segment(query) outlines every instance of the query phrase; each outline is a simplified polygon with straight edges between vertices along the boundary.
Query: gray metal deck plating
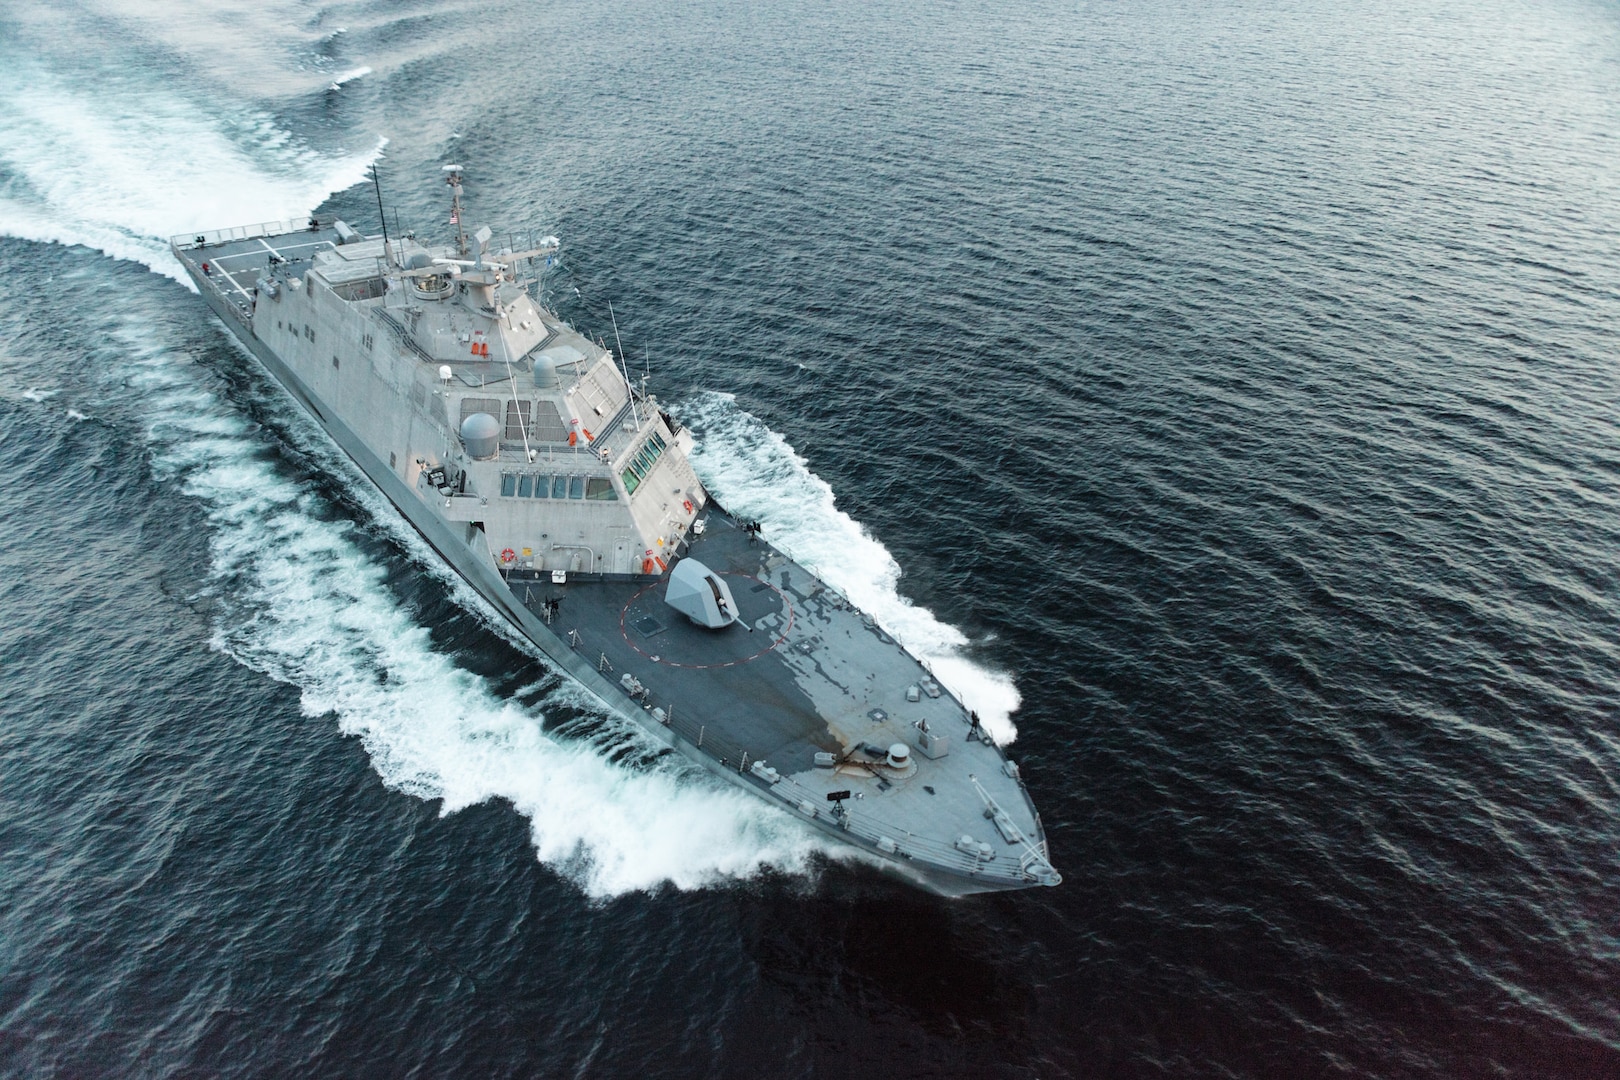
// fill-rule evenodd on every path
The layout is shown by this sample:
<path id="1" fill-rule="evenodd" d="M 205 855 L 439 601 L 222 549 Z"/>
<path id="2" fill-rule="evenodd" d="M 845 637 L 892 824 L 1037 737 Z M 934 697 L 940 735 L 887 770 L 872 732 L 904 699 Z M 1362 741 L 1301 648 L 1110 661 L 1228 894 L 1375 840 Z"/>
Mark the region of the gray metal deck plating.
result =
<path id="1" fill-rule="evenodd" d="M 1033 806 L 1000 749 L 976 731 L 964 706 L 935 683 L 927 669 L 845 598 L 763 539 L 755 539 L 712 503 L 705 529 L 684 552 L 726 577 L 739 609 L 739 624 L 719 632 L 700 628 L 662 602 L 667 575 L 657 579 L 579 580 L 553 586 L 547 574 L 511 573 L 508 584 L 529 610 L 550 621 L 551 629 L 615 682 L 630 674 L 647 692 L 628 703 L 645 711 L 663 709 L 673 732 L 746 777 L 798 814 L 808 803 L 818 824 L 832 824 L 871 843 L 886 836 L 903 857 L 926 860 L 996 887 L 1029 884 L 1020 869 L 1029 845 L 1006 840 L 986 818 L 987 795 L 1044 854 L 1043 832 Z M 918 721 L 951 740 L 950 755 L 935 762 L 920 756 L 909 772 L 885 768 L 877 755 L 858 752 L 865 745 L 884 751 L 894 743 L 916 744 Z M 964 834 L 992 844 L 997 856 L 989 862 L 963 852 L 953 842 Z M 826 795 L 839 789 L 852 792 L 841 818 L 834 818 Z M 761 760 L 783 775 L 774 785 L 751 770 Z M 834 754 L 841 762 L 831 769 L 815 766 L 817 752 Z"/>
<path id="2" fill-rule="evenodd" d="M 318 251 L 337 248 L 339 237 L 333 224 L 322 225 L 314 219 L 303 218 L 196 234 L 193 238 L 176 237 L 172 243 L 177 255 L 203 272 L 225 299 L 247 316 L 253 310 L 257 279 L 277 264 L 294 273 L 302 273 Z"/>

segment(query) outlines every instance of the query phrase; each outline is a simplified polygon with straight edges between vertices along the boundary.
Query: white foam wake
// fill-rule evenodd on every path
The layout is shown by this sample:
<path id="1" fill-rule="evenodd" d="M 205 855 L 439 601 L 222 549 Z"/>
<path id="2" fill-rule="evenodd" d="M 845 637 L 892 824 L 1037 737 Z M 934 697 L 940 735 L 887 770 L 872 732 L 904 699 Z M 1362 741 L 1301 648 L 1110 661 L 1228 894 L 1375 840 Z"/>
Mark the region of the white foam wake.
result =
<path id="1" fill-rule="evenodd" d="M 117 369 L 149 418 L 154 468 L 200 500 L 210 520 L 211 570 L 229 601 L 218 628 L 218 645 L 242 662 L 298 687 L 308 716 L 335 716 L 340 729 L 359 738 L 387 786 L 438 801 L 445 814 L 493 798 L 505 798 L 529 819 L 538 856 L 597 898 L 668 884 L 687 889 L 751 875 L 766 866 L 803 873 L 822 844 L 802 824 L 678 760 L 633 754 L 621 765 L 609 751 L 648 746 L 632 727 L 606 718 L 596 742 L 562 741 L 543 734 L 538 711 L 496 695 L 488 684 L 442 653 L 385 586 L 385 572 L 355 541 L 352 523 L 327 521 L 310 511 L 316 495 L 276 473 L 266 440 L 209 388 L 207 378 L 165 348 L 161 319 L 133 317 L 120 337 L 128 360 Z M 357 181 L 374 152 L 332 158 L 314 154 L 264 117 L 224 118 L 158 86 L 123 85 L 110 91 L 33 67 L 0 83 L 0 230 L 25 239 L 83 244 L 178 277 L 164 243 L 169 234 L 304 214 L 334 190 Z M 590 707 L 562 680 L 537 709 Z M 315 446 L 324 438 L 309 423 L 295 419 Z"/>
<path id="2" fill-rule="evenodd" d="M 964 655 L 965 634 L 898 593 L 901 568 L 886 548 L 837 506 L 833 491 L 779 434 L 736 405 L 734 395 L 709 391 L 681 405 L 681 416 L 700 436 L 693 459 L 698 472 L 730 511 L 765 523 L 770 538 L 844 594 L 930 667 L 936 677 L 981 716 L 988 733 L 1002 745 L 1017 737 L 1011 717 L 1021 698 L 1010 675 L 987 668 Z"/>
<path id="3" fill-rule="evenodd" d="M 345 72 L 336 77 L 329 85 L 328 90 L 340 90 L 344 84 L 363 77 L 372 73 L 372 69 L 368 66 L 361 66 Z"/>
<path id="4" fill-rule="evenodd" d="M 384 144 L 380 139 L 363 151 L 332 156 L 313 152 L 263 114 L 209 112 L 168 85 L 124 82 L 111 86 L 70 78 L 23 61 L 0 82 L 0 171 L 9 177 L 0 194 L 0 233 L 24 239 L 87 246 L 117 258 L 134 260 L 184 283 L 184 274 L 167 250 L 168 237 L 207 229 L 290 218 L 308 213 L 332 192 L 359 183 Z"/>
<path id="5" fill-rule="evenodd" d="M 212 575 L 228 585 L 233 609 L 218 628 L 217 645 L 244 663 L 301 689 L 303 712 L 314 719 L 334 715 L 341 730 L 360 739 L 386 785 L 421 798 L 442 800 L 442 813 L 502 797 L 528 818 L 538 857 L 598 899 L 669 884 L 684 890 L 749 876 L 767 866 L 803 874 L 822 843 L 798 822 L 674 758 L 618 764 L 598 744 L 557 740 L 542 732 L 537 711 L 495 695 L 488 684 L 433 647 L 428 632 L 399 605 L 385 585 L 385 570 L 355 544 L 352 524 L 311 513 L 312 492 L 276 474 L 264 437 L 208 390 L 192 368 L 150 341 L 161 332 L 147 326 L 126 335 L 130 383 L 149 411 L 155 469 L 201 501 L 211 522 Z M 588 698 L 564 679 L 538 707 L 591 708 Z M 640 741 L 633 729 L 608 722 L 608 740 L 614 750 Z M 295 419 L 312 441 L 322 438 L 313 427 Z"/>

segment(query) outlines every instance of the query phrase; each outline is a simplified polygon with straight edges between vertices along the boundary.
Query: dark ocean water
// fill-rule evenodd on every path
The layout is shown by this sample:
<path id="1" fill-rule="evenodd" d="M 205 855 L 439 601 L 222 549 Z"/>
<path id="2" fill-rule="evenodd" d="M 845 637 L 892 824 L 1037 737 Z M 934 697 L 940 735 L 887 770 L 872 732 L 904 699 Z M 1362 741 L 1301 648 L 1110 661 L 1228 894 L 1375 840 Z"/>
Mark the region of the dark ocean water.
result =
<path id="1" fill-rule="evenodd" d="M 17 1076 L 1618 1077 L 1620 1060 L 1620 6 L 1601 2 L 826 5 L 200 2 L 77 1 L 0 13 L 0 583 L 0 1073 Z M 706 436 L 699 469 L 722 495 L 851 593 L 1012 736 L 1066 883 L 1059 889 L 946 903 L 835 861 L 797 824 L 646 750 L 506 634 L 208 316 L 165 255 L 166 235 L 312 210 L 376 228 L 375 196 L 357 183 L 382 140 L 383 189 L 403 228 L 444 235 L 439 164 L 464 165 L 473 220 L 565 239 L 546 297 L 585 330 L 610 334 L 607 302 L 660 397 Z"/>

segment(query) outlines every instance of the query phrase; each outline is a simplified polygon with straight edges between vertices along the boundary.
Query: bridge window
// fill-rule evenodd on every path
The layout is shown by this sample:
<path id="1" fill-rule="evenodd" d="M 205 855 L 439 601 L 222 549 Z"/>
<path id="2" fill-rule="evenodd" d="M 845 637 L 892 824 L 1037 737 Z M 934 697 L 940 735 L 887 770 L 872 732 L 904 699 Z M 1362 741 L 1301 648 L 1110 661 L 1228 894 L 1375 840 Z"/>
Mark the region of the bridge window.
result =
<path id="1" fill-rule="evenodd" d="M 551 499 L 563 499 L 567 497 L 567 477 L 561 475 L 552 477 L 551 490 Z"/>
<path id="2" fill-rule="evenodd" d="M 594 478 L 587 478 L 585 496 L 586 500 L 609 501 L 615 500 L 616 496 L 610 480 L 606 478 Z"/>
<path id="3" fill-rule="evenodd" d="M 569 477 L 568 497 L 571 499 L 583 499 L 585 492 L 585 478 L 580 476 Z"/>
<path id="4" fill-rule="evenodd" d="M 627 491 L 633 493 L 650 472 L 659 459 L 667 445 L 660 433 L 654 430 L 632 456 L 622 475 Z"/>
<path id="5" fill-rule="evenodd" d="M 519 480 L 517 492 L 517 497 L 522 498 L 529 498 L 531 497 L 534 478 L 528 474 L 524 474 Z"/>
<path id="6" fill-rule="evenodd" d="M 533 497 L 537 499 L 547 499 L 550 487 L 550 477 L 545 475 L 539 475 L 534 478 L 534 482 Z"/>
<path id="7" fill-rule="evenodd" d="M 511 497 L 515 494 L 516 484 L 516 477 L 511 474 L 502 474 L 500 493 L 502 497 Z"/>

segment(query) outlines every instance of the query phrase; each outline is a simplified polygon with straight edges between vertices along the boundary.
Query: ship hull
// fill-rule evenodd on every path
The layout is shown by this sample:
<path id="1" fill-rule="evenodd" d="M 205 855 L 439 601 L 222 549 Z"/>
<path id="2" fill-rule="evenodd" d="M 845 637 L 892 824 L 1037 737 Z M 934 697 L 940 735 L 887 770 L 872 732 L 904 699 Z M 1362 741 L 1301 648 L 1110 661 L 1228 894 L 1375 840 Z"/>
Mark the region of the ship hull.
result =
<path id="1" fill-rule="evenodd" d="M 675 751 L 712 774 L 758 798 L 757 785 L 744 774 L 720 762 L 672 730 L 652 720 L 641 709 L 625 707 L 620 690 L 517 600 L 498 571 L 447 522 L 437 517 L 344 421 L 319 407 L 316 396 L 280 358 L 246 326 L 243 315 L 204 282 L 198 281 L 199 292 L 234 340 L 243 346 L 340 448 L 366 478 L 463 580 L 555 665 L 591 694 L 606 710 L 635 724 L 656 742 Z M 852 842 L 834 821 L 821 817 L 799 819 L 830 838 L 856 860 L 938 895 L 955 897 L 1025 888 L 1027 884 L 960 874 L 922 862 L 891 858 Z"/>

